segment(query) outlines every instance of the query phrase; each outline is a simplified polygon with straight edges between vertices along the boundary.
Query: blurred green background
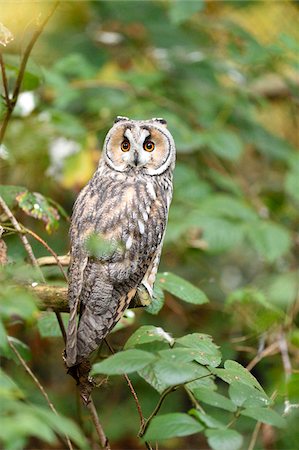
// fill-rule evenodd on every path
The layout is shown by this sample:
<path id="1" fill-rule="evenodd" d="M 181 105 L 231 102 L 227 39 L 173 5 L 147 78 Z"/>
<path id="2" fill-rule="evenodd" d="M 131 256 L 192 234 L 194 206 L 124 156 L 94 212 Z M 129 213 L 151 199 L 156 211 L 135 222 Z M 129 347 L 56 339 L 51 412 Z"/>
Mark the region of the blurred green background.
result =
<path id="1" fill-rule="evenodd" d="M 286 397 L 293 404 L 299 403 L 298 261 L 299 257 L 299 132 L 298 105 L 299 3 L 295 1 L 109 1 L 61 2 L 33 50 L 26 71 L 19 100 L 0 150 L 1 183 L 26 187 L 56 201 L 70 214 L 76 195 L 89 179 L 96 168 L 105 135 L 117 114 L 138 119 L 156 117 L 165 118 L 177 144 L 177 163 L 174 180 L 174 195 L 160 269 L 176 273 L 200 287 L 211 301 L 202 306 L 182 304 L 175 296 L 167 295 L 163 309 L 156 316 L 139 310 L 133 325 L 114 334 L 110 339 L 115 347 L 121 347 L 133 330 L 143 324 L 160 325 L 175 336 L 196 332 L 210 333 L 226 358 L 235 359 L 245 366 L 263 349 L 277 341 L 277 346 L 253 368 L 253 372 L 270 396 L 275 396 L 280 412 L 284 411 Z M 67 415 L 77 417 L 73 383 L 65 376 L 61 358 L 63 344 L 61 338 L 42 338 L 35 326 L 15 325 L 11 331 L 26 341 L 32 352 L 31 366 L 43 382 L 57 407 Z M 96 393 L 100 415 L 114 448 L 127 449 L 143 448 L 135 436 L 138 431 L 138 417 L 130 392 L 121 378 L 113 378 Z M 51 2 L 1 2 L 0 22 L 14 35 L 14 40 L 2 48 L 10 86 L 14 82 L 22 53 L 38 17 L 47 14 Z M 298 444 L 298 409 L 293 408 L 288 416 L 288 429 L 281 431 L 264 425 L 257 440 L 256 449 L 294 449 Z M 47 241 L 59 255 L 68 252 L 68 220 L 62 217 L 56 230 L 48 234 L 41 223 L 19 211 L 17 218 Z M 136 377 L 136 385 L 146 416 L 159 398 L 147 384 Z M 206 441 L 197 436 L 170 440 L 162 448 L 185 449 L 207 448 Z M 22 261 L 27 256 L 16 235 L 5 238 L 10 262 Z M 15 379 L 38 401 L 39 394 L 19 369 L 5 362 Z M 163 412 L 188 408 L 188 401 L 178 392 L 168 399 L 163 408 Z M 243 418 L 239 427 L 247 447 L 253 431 L 253 421 Z M 293 372 L 288 375 L 280 351 L 281 335 L 285 338 Z M 43 269 L 49 282 L 62 283 L 58 270 L 52 267 Z M 35 255 L 39 257 L 47 254 L 43 247 L 32 240 Z M 50 448 L 32 439 L 27 448 Z M 3 117 L 6 108 L 2 101 L 0 112 Z"/>

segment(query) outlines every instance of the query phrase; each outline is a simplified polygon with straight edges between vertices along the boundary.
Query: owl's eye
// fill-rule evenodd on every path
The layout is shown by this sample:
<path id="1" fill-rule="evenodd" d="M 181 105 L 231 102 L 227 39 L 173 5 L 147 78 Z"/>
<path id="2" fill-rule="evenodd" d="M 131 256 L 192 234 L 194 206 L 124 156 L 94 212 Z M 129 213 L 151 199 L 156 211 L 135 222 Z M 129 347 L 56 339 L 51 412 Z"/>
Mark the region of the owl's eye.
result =
<path id="1" fill-rule="evenodd" d="M 152 152 L 154 150 L 155 146 L 154 142 L 147 140 L 149 141 L 145 141 L 143 146 L 144 150 L 146 150 L 148 152 Z"/>
<path id="2" fill-rule="evenodd" d="M 124 152 L 126 152 L 130 150 L 130 142 L 128 140 L 124 140 L 121 145 L 121 150 Z"/>

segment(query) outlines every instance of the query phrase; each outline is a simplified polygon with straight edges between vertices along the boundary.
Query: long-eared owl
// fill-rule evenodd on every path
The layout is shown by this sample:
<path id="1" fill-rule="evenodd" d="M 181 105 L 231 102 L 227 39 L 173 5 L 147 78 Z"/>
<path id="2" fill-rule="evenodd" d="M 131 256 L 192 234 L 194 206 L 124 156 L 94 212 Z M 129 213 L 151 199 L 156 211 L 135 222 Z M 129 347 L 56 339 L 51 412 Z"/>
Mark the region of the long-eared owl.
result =
<path id="1" fill-rule="evenodd" d="M 145 293 L 151 298 L 164 238 L 172 192 L 172 179 L 175 162 L 175 144 L 164 119 L 133 120 L 123 117 L 118 117 L 106 137 L 100 162 L 93 177 L 79 195 L 74 206 L 70 230 L 71 248 L 71 260 L 69 270 L 69 281 L 68 298 L 70 310 L 65 360 L 68 367 L 74 366 L 87 359 L 122 316 L 129 303 L 138 292 Z M 86 243 L 90 235 L 95 235 L 114 245 L 111 250 L 98 257 L 89 252 Z"/>

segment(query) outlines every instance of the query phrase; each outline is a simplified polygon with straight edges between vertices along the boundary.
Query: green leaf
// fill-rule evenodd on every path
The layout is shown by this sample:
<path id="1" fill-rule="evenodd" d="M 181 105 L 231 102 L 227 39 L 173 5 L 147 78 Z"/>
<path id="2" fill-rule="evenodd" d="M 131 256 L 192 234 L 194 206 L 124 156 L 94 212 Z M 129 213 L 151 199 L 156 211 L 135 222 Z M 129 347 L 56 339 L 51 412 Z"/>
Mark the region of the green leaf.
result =
<path id="1" fill-rule="evenodd" d="M 224 396 L 216 392 L 214 392 L 207 388 L 202 387 L 194 390 L 193 392 L 197 400 L 218 408 L 219 408 L 232 412 L 236 411 L 236 407 L 232 402 L 231 400 Z"/>
<path id="2" fill-rule="evenodd" d="M 3 322 L 0 317 L 0 353 L 3 355 L 7 354 L 9 351 L 9 347 L 8 343 L 6 330 L 4 326 Z"/>
<path id="3" fill-rule="evenodd" d="M 242 447 L 243 441 L 243 437 L 237 431 L 228 429 L 224 429 L 218 430 L 210 429 L 205 431 L 209 444 L 213 450 L 238 450 Z"/>
<path id="4" fill-rule="evenodd" d="M 39 193 L 26 191 L 17 195 L 16 199 L 20 208 L 28 215 L 43 221 L 46 225 L 46 229 L 48 233 L 50 233 L 58 228 L 60 216 L 57 209 L 53 207 L 50 203 L 44 196 Z"/>
<path id="5" fill-rule="evenodd" d="M 158 416 L 157 416 L 152 419 L 144 436 L 144 440 L 149 441 L 163 440 L 168 438 L 184 436 L 191 435 L 202 431 L 203 427 L 198 421 L 186 414 L 182 413 L 170 413 Z"/>
<path id="6" fill-rule="evenodd" d="M 206 216 L 199 210 L 194 210 L 191 215 L 190 224 L 203 230 L 203 238 L 207 245 L 206 251 L 210 253 L 222 253 L 237 247 L 244 239 L 244 232 L 243 228 L 239 223 L 235 223 L 219 217 Z"/>
<path id="7" fill-rule="evenodd" d="M 273 426 L 280 428 L 281 428 L 285 427 L 286 423 L 285 419 L 276 412 L 272 410 L 267 408 L 257 407 L 249 407 L 242 411 L 241 410 L 241 415 L 252 418 L 260 422 L 266 423 Z"/>
<path id="8" fill-rule="evenodd" d="M 295 271 L 286 272 L 279 274 L 276 273 L 271 276 L 268 276 L 264 281 L 264 289 L 271 304 L 275 310 L 282 311 L 279 308 L 286 310 L 291 307 L 295 300 L 297 296 L 298 288 L 298 271 L 294 270 Z M 281 311 L 281 315 L 284 317 L 284 315 Z"/>
<path id="9" fill-rule="evenodd" d="M 285 313 L 268 301 L 263 293 L 255 288 L 245 287 L 246 288 L 234 290 L 226 300 L 227 310 L 232 313 L 233 317 L 237 320 L 240 325 L 244 324 L 244 325 L 258 333 L 262 332 L 270 328 L 273 324 L 281 322 L 284 320 Z"/>
<path id="10" fill-rule="evenodd" d="M 55 313 L 51 312 L 42 312 L 38 319 L 37 324 L 40 334 L 43 338 L 52 337 L 61 337 L 61 332 Z M 69 314 L 67 313 L 61 313 L 61 315 L 65 328 L 67 328 Z"/>
<path id="11" fill-rule="evenodd" d="M 258 389 L 262 392 L 265 392 L 261 386 L 254 376 L 245 368 L 240 364 L 236 362 L 231 360 L 227 360 L 224 364 L 224 369 L 218 368 L 212 370 L 214 374 L 226 382 L 226 383 L 231 384 L 232 382 L 239 381 L 247 385 L 256 387 Z"/>
<path id="12" fill-rule="evenodd" d="M 210 372 L 205 368 L 195 363 L 189 362 L 176 361 L 174 362 L 166 358 L 162 358 L 151 364 L 139 372 L 139 375 L 143 378 L 155 389 L 160 393 L 169 387 L 184 384 L 198 378 L 210 376 Z"/>
<path id="13" fill-rule="evenodd" d="M 161 288 L 158 283 L 155 283 L 153 297 L 151 303 L 144 309 L 149 313 L 155 315 L 157 315 L 160 311 L 164 305 L 165 299 L 163 290 Z"/>
<path id="14" fill-rule="evenodd" d="M 115 240 L 109 240 L 104 237 L 100 234 L 93 233 L 88 236 L 85 243 L 86 249 L 90 255 L 95 257 L 100 260 L 105 260 L 110 259 L 113 254 L 117 252 L 123 253 L 123 249 L 124 247 L 122 243 Z"/>
<path id="15" fill-rule="evenodd" d="M 126 343 L 124 347 L 126 350 L 143 344 L 155 341 L 160 341 L 167 342 L 169 345 L 173 345 L 174 339 L 166 332 L 160 327 L 157 327 L 150 325 L 141 326 L 141 327 L 133 333 Z"/>
<path id="16" fill-rule="evenodd" d="M 7 287 L 0 292 L 0 316 L 7 320 L 15 316 L 20 317 L 27 321 L 33 321 L 38 314 L 38 311 L 35 300 L 35 297 L 28 292 L 20 288 Z"/>
<path id="17" fill-rule="evenodd" d="M 194 359 L 201 364 L 216 367 L 220 364 L 221 360 L 221 354 L 217 345 L 213 343 L 211 337 L 208 335 L 197 333 L 193 333 L 180 338 L 176 339 L 176 344 L 193 349 L 194 353 Z"/>
<path id="18" fill-rule="evenodd" d="M 213 417 L 205 413 L 199 411 L 195 409 L 190 409 L 189 414 L 198 419 L 205 427 L 210 428 L 214 428 L 219 429 L 226 428 L 225 424 L 217 420 Z"/>
<path id="19" fill-rule="evenodd" d="M 205 135 L 206 142 L 210 149 L 218 156 L 222 158 L 226 159 L 230 161 L 237 161 L 240 157 L 243 151 L 243 146 L 242 142 L 238 136 L 234 133 L 228 130 L 213 130 Z"/>
<path id="20" fill-rule="evenodd" d="M 243 221 L 254 221 L 258 219 L 258 216 L 254 210 L 250 206 L 240 199 L 235 198 L 230 195 L 222 194 L 214 194 L 205 198 L 200 204 L 200 212 L 208 215 L 212 215 L 218 217 L 222 217 L 234 220 Z"/>
<path id="21" fill-rule="evenodd" d="M 168 272 L 158 273 L 158 281 L 161 287 L 173 295 L 189 303 L 196 304 L 203 304 L 208 302 L 206 295 L 198 288 L 193 285 L 189 282 L 178 276 Z"/>
<path id="22" fill-rule="evenodd" d="M 270 222 L 263 221 L 265 222 L 258 221 L 260 222 L 252 223 L 246 228 L 246 232 L 249 240 L 258 253 L 264 257 L 266 261 L 272 263 L 289 251 L 291 244 L 291 239 L 288 230 L 280 225 Z"/>
<path id="23" fill-rule="evenodd" d="M 293 172 L 288 173 L 285 182 L 285 188 L 287 193 L 298 203 L 299 201 L 299 176 L 298 172 L 292 171 Z"/>
<path id="24" fill-rule="evenodd" d="M 10 209 L 14 207 L 17 203 L 16 199 L 17 195 L 23 192 L 28 192 L 26 188 L 21 186 L 5 185 L 0 185 L 0 194 Z"/>
<path id="25" fill-rule="evenodd" d="M 103 361 L 95 364 L 92 369 L 92 374 L 100 374 L 115 375 L 134 372 L 140 370 L 150 364 L 156 357 L 150 353 L 141 350 L 135 349 L 130 349 L 115 354 L 109 357 Z"/>
<path id="26" fill-rule="evenodd" d="M 43 408 L 37 407 L 35 405 L 34 410 L 36 416 L 46 423 L 56 432 L 64 438 L 66 434 L 71 440 L 83 450 L 89 447 L 85 437 L 82 433 L 78 426 L 72 421 L 66 417 L 59 415 L 59 416 Z"/>
<path id="27" fill-rule="evenodd" d="M 15 398 L 19 398 L 23 399 L 25 396 L 23 392 L 11 377 L 9 377 L 0 367 L 0 397 L 3 398 L 7 398 L 11 397 Z"/>
<path id="28" fill-rule="evenodd" d="M 250 407 L 265 406 L 269 406 L 271 402 L 268 396 L 259 390 L 254 387 L 239 381 L 235 381 L 230 384 L 229 389 L 229 395 L 234 404 L 239 407 Z"/>
<path id="29" fill-rule="evenodd" d="M 195 13 L 202 10 L 204 7 L 204 0 L 172 0 L 169 5 L 169 14 L 171 22 L 175 24 L 179 24 L 189 19 Z"/>

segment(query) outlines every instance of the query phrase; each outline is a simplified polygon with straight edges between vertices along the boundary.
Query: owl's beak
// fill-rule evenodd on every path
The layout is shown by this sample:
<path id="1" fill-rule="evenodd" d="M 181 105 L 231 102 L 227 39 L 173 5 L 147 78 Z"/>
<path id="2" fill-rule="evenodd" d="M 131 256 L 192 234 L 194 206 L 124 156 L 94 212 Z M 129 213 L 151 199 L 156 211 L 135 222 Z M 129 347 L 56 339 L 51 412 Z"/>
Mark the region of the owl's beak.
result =
<path id="1" fill-rule="evenodd" d="M 133 160 L 136 167 L 139 165 L 139 156 L 137 151 L 134 151 L 134 156 Z"/>

